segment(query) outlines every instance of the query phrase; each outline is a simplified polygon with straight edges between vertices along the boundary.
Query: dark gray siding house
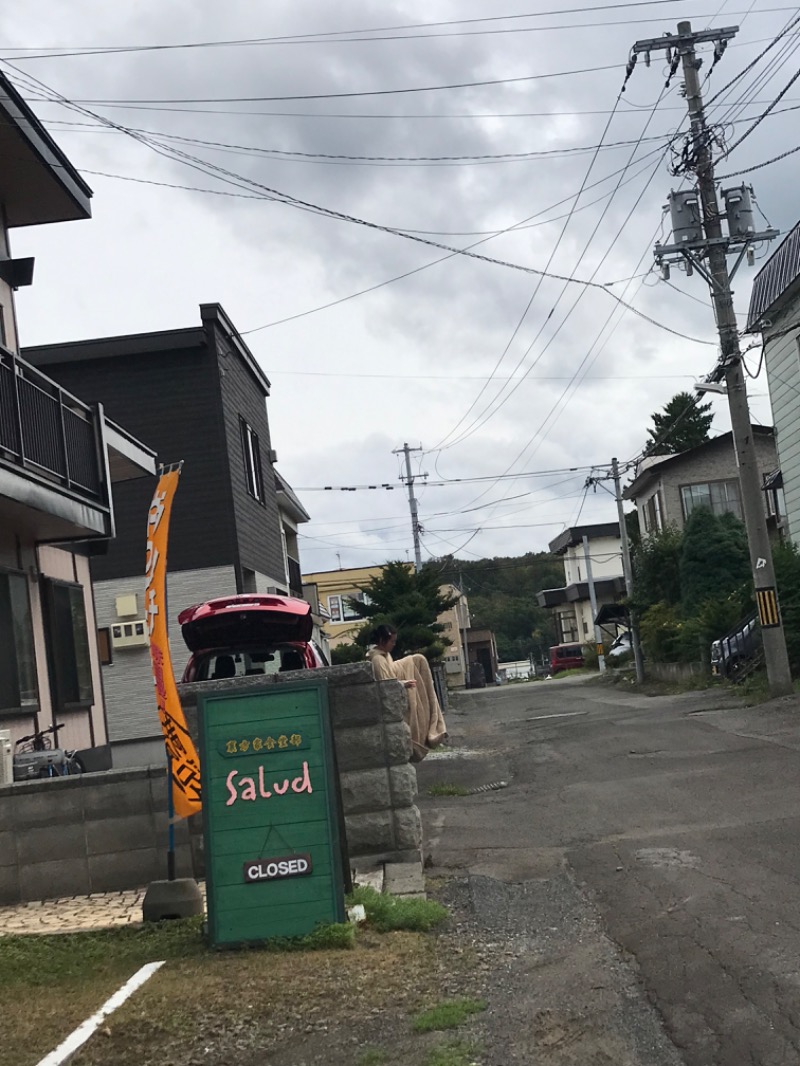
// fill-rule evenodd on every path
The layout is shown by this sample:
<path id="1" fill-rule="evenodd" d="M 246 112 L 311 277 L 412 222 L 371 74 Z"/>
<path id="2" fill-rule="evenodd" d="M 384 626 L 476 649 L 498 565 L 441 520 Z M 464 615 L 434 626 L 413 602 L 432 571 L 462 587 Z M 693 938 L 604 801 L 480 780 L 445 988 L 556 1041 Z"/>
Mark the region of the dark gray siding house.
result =
<path id="1" fill-rule="evenodd" d="M 180 676 L 187 655 L 174 620 L 183 608 L 211 598 L 245 592 L 289 592 L 291 588 L 266 405 L 271 384 L 219 304 L 201 304 L 199 327 L 27 348 L 25 357 L 67 388 L 103 405 L 110 418 L 120 417 L 131 431 L 151 443 L 163 463 L 184 462 L 170 523 L 168 590 L 174 671 Z M 117 646 L 102 632 L 142 617 L 146 519 L 154 482 L 122 484 L 116 499 L 118 536 L 106 555 L 92 561 L 101 645 L 108 649 L 103 669 L 110 737 L 116 766 L 142 765 L 163 759 L 163 746 L 153 700 L 148 648 L 144 642 Z"/>

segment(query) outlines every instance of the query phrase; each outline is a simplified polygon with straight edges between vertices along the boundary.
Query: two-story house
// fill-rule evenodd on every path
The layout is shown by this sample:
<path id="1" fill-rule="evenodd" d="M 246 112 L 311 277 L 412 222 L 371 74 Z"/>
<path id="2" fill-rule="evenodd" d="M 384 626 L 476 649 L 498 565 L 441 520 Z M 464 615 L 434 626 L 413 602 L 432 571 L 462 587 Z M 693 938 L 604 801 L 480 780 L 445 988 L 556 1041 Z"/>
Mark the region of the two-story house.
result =
<path id="1" fill-rule="evenodd" d="M 14 228 L 90 218 L 91 192 L 16 90 L 0 74 L 0 312 L 0 729 L 10 732 L 12 739 L 59 724 L 57 743 L 78 750 L 88 770 L 110 766 L 89 559 L 105 551 L 121 520 L 114 501 L 124 479 L 142 477 L 151 489 L 155 467 L 155 454 L 109 420 L 100 404 L 89 404 L 19 357 L 14 290 L 32 282 L 33 260 L 12 258 L 9 235 Z"/>
<path id="2" fill-rule="evenodd" d="M 782 242 L 754 279 L 746 331 L 761 334 L 777 449 L 779 476 L 771 480 L 776 492 L 781 490 L 788 536 L 800 546 L 800 423 L 798 403 L 800 396 L 800 222 Z"/>
<path id="3" fill-rule="evenodd" d="M 69 388 L 105 405 L 105 409 L 155 445 L 163 462 L 184 461 L 172 515 L 169 545 L 168 592 L 173 662 L 178 677 L 188 656 L 174 620 L 183 608 L 216 597 L 247 592 L 302 595 L 296 526 L 309 518 L 290 486 L 276 474 L 266 403 L 271 382 L 219 304 L 203 304 L 196 327 L 27 348 L 25 357 Z M 119 534 L 106 556 L 95 558 L 92 568 L 101 641 L 106 650 L 103 674 L 115 766 L 146 765 L 165 758 L 152 693 L 152 679 L 146 638 L 137 642 L 137 623 L 144 615 L 143 594 L 146 520 L 152 485 L 122 485 L 117 504 L 121 518 Z"/>
<path id="4" fill-rule="evenodd" d="M 565 584 L 562 588 L 542 590 L 537 596 L 539 606 L 552 609 L 561 643 L 594 641 L 594 619 L 592 613 L 584 541 L 587 537 L 591 573 L 598 609 L 619 599 L 625 592 L 619 523 L 612 522 L 567 528 L 549 543 L 549 552 L 562 557 L 565 574 Z"/>
<path id="5" fill-rule="evenodd" d="M 383 566 L 340 569 L 306 574 L 303 578 L 307 598 L 324 614 L 323 631 L 331 649 L 352 642 L 356 633 L 364 624 L 363 618 L 354 610 L 349 601 L 354 600 L 368 602 L 368 595 L 361 590 L 372 579 L 381 575 Z M 458 595 L 458 602 L 440 615 L 437 621 L 443 626 L 442 635 L 451 641 L 444 656 L 444 667 L 447 684 L 452 687 L 463 687 L 466 683 L 466 658 L 464 648 L 464 635 L 471 625 L 467 596 L 452 584 L 441 585 L 440 591 L 447 599 Z"/>
<path id="6" fill-rule="evenodd" d="M 637 509 L 640 530 L 643 536 L 671 527 L 681 530 L 694 508 L 706 507 L 716 514 L 731 513 L 743 520 L 736 458 L 731 432 L 721 435 L 685 452 L 646 458 L 640 462 L 633 480 L 624 490 L 623 497 L 634 502 Z M 765 485 L 779 467 L 773 428 L 754 425 L 752 430 L 755 441 L 759 470 Z M 775 514 L 776 502 L 775 491 L 765 494 L 765 507 L 774 529 L 780 516 Z"/>

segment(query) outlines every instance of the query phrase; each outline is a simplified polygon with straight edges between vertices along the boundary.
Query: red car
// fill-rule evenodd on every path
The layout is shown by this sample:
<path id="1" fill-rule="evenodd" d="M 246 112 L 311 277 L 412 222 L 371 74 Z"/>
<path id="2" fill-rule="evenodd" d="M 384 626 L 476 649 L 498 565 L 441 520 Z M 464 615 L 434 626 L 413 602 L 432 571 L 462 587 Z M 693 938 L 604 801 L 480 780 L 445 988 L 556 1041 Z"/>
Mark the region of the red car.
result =
<path id="1" fill-rule="evenodd" d="M 552 675 L 572 669 L 583 668 L 584 664 L 583 647 L 579 644 L 572 643 L 553 646 L 549 648 L 550 666 L 550 671 Z"/>
<path id="2" fill-rule="evenodd" d="M 303 599 L 273 595 L 243 594 L 213 600 L 187 608 L 178 617 L 185 643 L 192 653 L 183 674 L 182 682 L 190 682 L 249 676 L 263 676 L 285 671 L 315 668 L 328 665 L 321 651 L 311 640 L 313 625 L 310 604 Z"/>

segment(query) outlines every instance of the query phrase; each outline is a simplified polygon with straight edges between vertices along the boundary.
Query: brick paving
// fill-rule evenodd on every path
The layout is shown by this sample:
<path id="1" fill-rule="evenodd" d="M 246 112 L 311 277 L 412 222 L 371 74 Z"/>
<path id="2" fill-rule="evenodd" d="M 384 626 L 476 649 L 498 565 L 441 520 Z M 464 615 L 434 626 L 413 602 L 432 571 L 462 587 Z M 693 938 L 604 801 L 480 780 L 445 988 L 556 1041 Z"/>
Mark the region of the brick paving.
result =
<path id="1" fill-rule="evenodd" d="M 24 903 L 0 908 L 0 935 L 20 935 L 82 932 L 142 923 L 142 904 L 147 886 L 136 889 Z M 205 884 L 201 883 L 201 890 L 205 896 Z"/>

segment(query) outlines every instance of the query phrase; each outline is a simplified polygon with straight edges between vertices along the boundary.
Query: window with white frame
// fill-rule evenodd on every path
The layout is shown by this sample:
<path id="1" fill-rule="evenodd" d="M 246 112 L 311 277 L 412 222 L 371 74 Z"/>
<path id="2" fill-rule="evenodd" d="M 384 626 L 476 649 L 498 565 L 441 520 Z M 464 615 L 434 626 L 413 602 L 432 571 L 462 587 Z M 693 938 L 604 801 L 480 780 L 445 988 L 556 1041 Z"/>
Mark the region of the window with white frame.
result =
<path id="1" fill-rule="evenodd" d="M 354 609 L 350 602 L 354 600 L 366 604 L 372 603 L 369 596 L 360 590 L 354 590 L 350 592 L 328 596 L 328 610 L 331 623 L 352 622 L 362 620 L 362 616 Z"/>
<path id="2" fill-rule="evenodd" d="M 726 480 L 682 486 L 681 491 L 684 513 L 686 518 L 697 508 L 703 507 L 718 515 L 730 513 L 741 519 L 742 512 L 739 483 L 737 479 Z"/>
<path id="3" fill-rule="evenodd" d="M 656 491 L 646 502 L 644 506 L 645 528 L 646 532 L 651 533 L 660 531 L 663 527 L 663 522 L 660 497 L 660 492 Z"/>

